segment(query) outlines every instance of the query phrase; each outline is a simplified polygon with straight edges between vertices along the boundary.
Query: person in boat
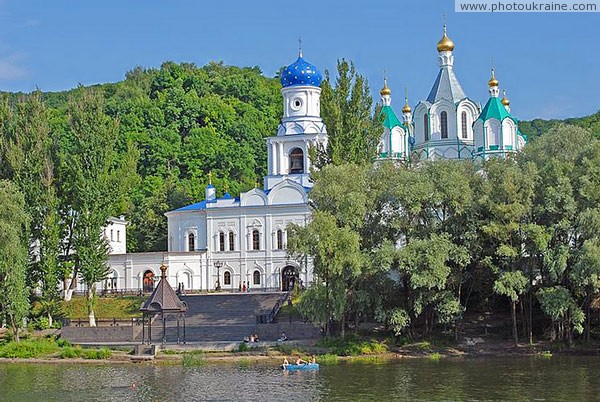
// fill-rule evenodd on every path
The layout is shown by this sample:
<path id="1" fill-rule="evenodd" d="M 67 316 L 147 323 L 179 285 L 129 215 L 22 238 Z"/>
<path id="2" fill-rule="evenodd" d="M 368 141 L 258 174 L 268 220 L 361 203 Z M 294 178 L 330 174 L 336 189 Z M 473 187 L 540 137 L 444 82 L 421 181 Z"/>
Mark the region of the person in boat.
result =
<path id="1" fill-rule="evenodd" d="M 288 366 L 289 364 L 288 359 L 287 361 L 287 357 L 284 357 L 284 360 L 282 365 L 284 368 Z"/>
<path id="2" fill-rule="evenodd" d="M 310 362 L 310 364 L 316 364 L 316 356 L 314 355 L 312 355 Z"/>
<path id="3" fill-rule="evenodd" d="M 295 364 L 297 365 L 308 364 L 308 362 L 304 360 L 299 356 L 296 359 Z"/>

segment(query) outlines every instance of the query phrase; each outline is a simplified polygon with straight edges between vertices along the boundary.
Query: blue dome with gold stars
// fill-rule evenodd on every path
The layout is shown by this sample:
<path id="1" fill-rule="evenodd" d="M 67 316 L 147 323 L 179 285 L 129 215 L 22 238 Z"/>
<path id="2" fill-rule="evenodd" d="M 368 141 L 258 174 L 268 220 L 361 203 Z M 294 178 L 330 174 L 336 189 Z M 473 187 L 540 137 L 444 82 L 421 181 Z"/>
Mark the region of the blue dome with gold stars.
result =
<path id="1" fill-rule="evenodd" d="M 298 59 L 293 63 L 283 69 L 280 80 L 283 87 L 297 86 L 301 85 L 320 86 L 322 80 L 322 76 L 315 66 L 305 60 L 300 52 Z"/>

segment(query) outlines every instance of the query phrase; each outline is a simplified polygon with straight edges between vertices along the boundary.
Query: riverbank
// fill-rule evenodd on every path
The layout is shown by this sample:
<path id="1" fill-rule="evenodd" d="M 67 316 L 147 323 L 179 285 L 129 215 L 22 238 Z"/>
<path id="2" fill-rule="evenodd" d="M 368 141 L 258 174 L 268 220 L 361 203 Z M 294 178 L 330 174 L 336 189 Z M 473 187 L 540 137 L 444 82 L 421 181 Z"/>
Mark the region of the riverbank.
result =
<path id="1" fill-rule="evenodd" d="M 435 347 L 424 341 L 381 353 L 363 354 L 348 356 L 341 356 L 329 353 L 320 346 L 302 346 L 294 345 L 283 351 L 271 348 L 263 348 L 242 352 L 229 352 L 219 351 L 209 352 L 198 350 L 180 350 L 166 349 L 161 351 L 151 359 L 140 361 L 133 361 L 132 351 L 126 350 L 112 350 L 106 358 L 97 358 L 65 357 L 58 352 L 46 356 L 23 358 L 0 358 L 0 363 L 15 364 L 24 363 L 65 364 L 118 364 L 182 365 L 199 366 L 211 363 L 224 363 L 246 365 L 256 364 L 271 365 L 279 365 L 284 357 L 299 356 L 306 358 L 315 354 L 318 362 L 325 366 L 339 364 L 375 364 L 407 359 L 427 359 L 431 360 L 450 359 L 468 359 L 524 357 L 533 357 L 550 358 L 554 355 L 565 355 L 598 356 L 600 352 L 599 348 L 580 347 L 551 351 L 550 345 L 541 343 L 532 346 L 522 345 L 516 347 L 512 344 L 504 344 L 500 343 L 483 347 Z"/>
<path id="2" fill-rule="evenodd" d="M 47 331 L 41 331 L 33 334 L 19 343 L 5 341 L 0 344 L 0 363 L 103 364 L 123 364 L 127 363 L 148 364 L 165 364 L 202 365 L 208 363 L 226 362 L 244 364 L 266 363 L 276 365 L 280 364 L 284 357 L 299 356 L 306 358 L 315 355 L 320 363 L 330 365 L 347 362 L 369 363 L 405 359 L 425 359 L 438 360 L 442 359 L 500 357 L 537 356 L 548 358 L 557 355 L 600 356 L 600 344 L 583 344 L 568 348 L 561 344 L 546 342 L 540 342 L 515 346 L 511 341 L 489 337 L 483 338 L 464 338 L 462 343 L 456 344 L 446 339 L 416 342 L 406 342 L 399 346 L 394 338 L 371 338 L 364 336 L 351 335 L 344 339 L 334 338 L 323 338 L 315 340 L 300 340 L 281 342 L 261 342 L 255 343 L 233 342 L 201 342 L 160 346 L 156 355 L 146 355 L 136 356 L 133 352 L 135 344 L 121 345 L 100 344 L 88 345 L 72 345 Z"/>

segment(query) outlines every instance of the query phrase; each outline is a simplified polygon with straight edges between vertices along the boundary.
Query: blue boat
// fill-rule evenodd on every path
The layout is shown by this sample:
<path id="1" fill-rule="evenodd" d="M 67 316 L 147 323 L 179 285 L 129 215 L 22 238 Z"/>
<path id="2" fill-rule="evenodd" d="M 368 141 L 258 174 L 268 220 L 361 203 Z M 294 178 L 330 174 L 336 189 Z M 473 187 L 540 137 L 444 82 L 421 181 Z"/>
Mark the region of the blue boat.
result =
<path id="1" fill-rule="evenodd" d="M 281 366 L 283 370 L 292 371 L 304 371 L 315 370 L 319 370 L 319 364 L 317 363 L 307 363 L 305 364 L 293 364 L 283 365 Z"/>

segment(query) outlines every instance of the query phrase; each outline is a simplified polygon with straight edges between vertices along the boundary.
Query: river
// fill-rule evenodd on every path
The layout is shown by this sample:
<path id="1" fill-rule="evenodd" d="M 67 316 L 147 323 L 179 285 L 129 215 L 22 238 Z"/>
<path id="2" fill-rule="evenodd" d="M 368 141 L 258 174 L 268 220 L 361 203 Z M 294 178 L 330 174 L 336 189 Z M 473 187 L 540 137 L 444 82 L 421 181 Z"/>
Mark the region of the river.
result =
<path id="1" fill-rule="evenodd" d="M 438 361 L 426 359 L 408 359 L 380 364 L 345 363 L 333 366 L 323 366 L 319 372 L 300 372 L 284 373 L 279 368 L 268 365 L 250 365 L 246 362 L 236 363 L 209 363 L 200 367 L 193 367 L 125 364 L 121 365 L 0 363 L 0 401 L 178 401 L 223 400 L 276 401 L 342 401 L 357 400 L 387 401 L 410 400 L 557 400 L 571 401 L 600 400 L 600 357 L 584 357 L 555 356 L 550 358 L 520 357 L 502 358 L 442 359 Z"/>

